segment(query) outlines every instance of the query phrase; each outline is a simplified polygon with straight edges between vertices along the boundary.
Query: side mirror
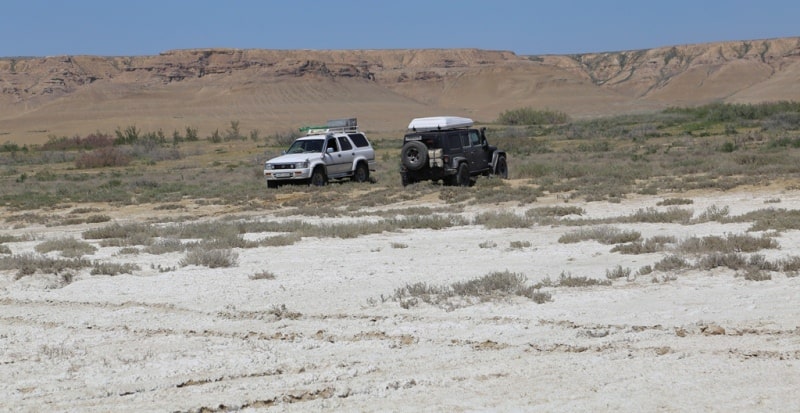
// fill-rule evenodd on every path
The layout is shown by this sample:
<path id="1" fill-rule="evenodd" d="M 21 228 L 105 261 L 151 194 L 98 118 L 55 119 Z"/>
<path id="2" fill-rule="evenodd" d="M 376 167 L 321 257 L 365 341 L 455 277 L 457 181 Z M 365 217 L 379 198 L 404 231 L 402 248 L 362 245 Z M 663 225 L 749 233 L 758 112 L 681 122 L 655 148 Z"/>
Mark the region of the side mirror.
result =
<path id="1" fill-rule="evenodd" d="M 329 146 L 326 150 L 326 154 L 327 153 L 329 154 L 334 152 L 334 148 L 330 147 Z"/>

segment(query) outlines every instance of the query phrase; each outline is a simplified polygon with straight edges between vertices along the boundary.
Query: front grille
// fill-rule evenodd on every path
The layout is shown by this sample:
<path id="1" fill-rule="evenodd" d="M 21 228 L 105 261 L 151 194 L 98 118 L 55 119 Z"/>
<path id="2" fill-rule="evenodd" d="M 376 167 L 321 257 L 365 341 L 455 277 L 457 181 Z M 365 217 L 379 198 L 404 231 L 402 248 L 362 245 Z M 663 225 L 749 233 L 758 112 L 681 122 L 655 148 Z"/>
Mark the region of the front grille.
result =
<path id="1" fill-rule="evenodd" d="M 295 169 L 295 164 L 275 164 L 273 169 L 277 170 L 286 169 Z"/>

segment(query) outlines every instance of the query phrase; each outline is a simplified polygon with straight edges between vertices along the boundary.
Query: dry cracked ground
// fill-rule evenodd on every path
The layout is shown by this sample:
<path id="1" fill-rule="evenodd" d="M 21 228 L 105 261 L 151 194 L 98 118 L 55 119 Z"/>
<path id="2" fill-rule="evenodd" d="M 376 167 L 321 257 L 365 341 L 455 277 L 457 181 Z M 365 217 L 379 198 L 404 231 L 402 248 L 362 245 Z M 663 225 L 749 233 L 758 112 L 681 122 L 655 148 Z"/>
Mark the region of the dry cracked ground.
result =
<path id="1" fill-rule="evenodd" d="M 770 186 L 722 192 L 684 193 L 674 203 L 664 196 L 633 196 L 616 203 L 578 201 L 546 196 L 531 204 L 469 205 L 453 210 L 435 197 L 352 211 L 339 216 L 297 216 L 273 209 L 242 211 L 188 203 L 179 210 L 98 205 L 83 210 L 109 216 L 111 221 L 73 225 L 6 221 L 0 233 L 0 345 L 0 411 L 169 411 L 173 412 L 256 411 L 800 411 L 800 279 L 797 275 L 800 232 L 779 219 L 796 220 L 800 189 Z M 242 245 L 223 250 L 227 266 L 193 262 L 185 246 L 197 241 L 198 235 L 171 235 L 174 249 L 154 250 L 165 228 L 201 224 L 236 225 Z M 291 232 L 301 224 L 332 229 L 390 221 L 398 227 L 344 236 Z M 153 238 L 127 243 L 90 235 L 114 225 L 132 231 L 155 227 Z M 73 249 L 42 250 L 46 241 L 73 239 L 86 251 L 64 258 Z M 84 266 L 25 264 L 23 258 L 48 257 L 55 262 L 86 261 Z M 397 221 L 417 219 L 443 216 L 442 226 L 397 225 Z M 491 276 L 520 282 L 518 293 L 494 286 Z M 477 291 L 458 290 L 465 285 L 478 285 Z"/>

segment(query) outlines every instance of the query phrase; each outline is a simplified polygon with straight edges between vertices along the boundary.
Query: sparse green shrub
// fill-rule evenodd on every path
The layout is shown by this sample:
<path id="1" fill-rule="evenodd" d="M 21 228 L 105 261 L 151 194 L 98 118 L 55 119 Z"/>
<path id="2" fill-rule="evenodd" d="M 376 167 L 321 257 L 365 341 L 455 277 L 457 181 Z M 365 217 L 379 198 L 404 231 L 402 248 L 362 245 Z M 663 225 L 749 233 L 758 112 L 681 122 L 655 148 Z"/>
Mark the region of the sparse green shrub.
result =
<path id="1" fill-rule="evenodd" d="M 559 243 L 575 243 L 584 241 L 593 240 L 605 244 L 618 244 L 637 241 L 641 238 L 641 234 L 636 231 L 624 231 L 614 227 L 601 226 L 588 229 L 584 228 L 564 234 L 558 240 Z"/>
<path id="2" fill-rule="evenodd" d="M 748 267 L 745 271 L 738 273 L 737 272 L 737 276 L 742 276 L 745 280 L 752 281 L 765 281 L 773 279 L 769 272 L 761 270 L 757 268 L 753 267 Z"/>
<path id="3" fill-rule="evenodd" d="M 63 273 L 68 270 L 78 270 L 90 266 L 92 263 L 88 260 L 81 258 L 72 258 L 68 259 L 58 258 L 52 258 L 42 255 L 25 253 L 0 257 L 0 271 L 7 270 L 17 270 L 15 280 L 25 276 L 32 275 L 39 271 L 46 273 Z"/>
<path id="4" fill-rule="evenodd" d="M 138 265 L 130 263 L 123 263 L 125 264 L 102 262 L 95 262 L 92 267 L 90 274 L 93 275 L 108 275 L 113 276 L 121 274 L 133 274 L 133 272 L 138 270 L 141 268 Z"/>
<path id="5" fill-rule="evenodd" d="M 186 245 L 182 243 L 181 239 L 173 238 L 164 238 L 158 240 L 147 246 L 143 251 L 149 254 L 158 255 L 174 252 L 181 252 L 186 249 Z"/>
<path id="6" fill-rule="evenodd" d="M 667 249 L 667 244 L 676 243 L 676 238 L 669 236 L 654 236 L 654 237 L 641 241 L 641 240 L 625 244 L 621 244 L 614 246 L 611 250 L 611 252 L 618 252 L 624 254 L 642 254 L 658 252 Z"/>
<path id="7" fill-rule="evenodd" d="M 726 267 L 735 270 L 747 267 L 747 262 L 745 257 L 737 253 L 725 253 L 715 252 L 701 257 L 695 266 L 703 270 L 708 270 L 719 267 Z"/>
<path id="8" fill-rule="evenodd" d="M 493 241 L 485 241 L 479 244 L 480 249 L 481 248 L 485 248 L 483 249 L 489 248 L 493 248 L 497 247 L 497 244 Z"/>
<path id="9" fill-rule="evenodd" d="M 689 238 L 679 243 L 678 249 L 683 252 L 695 254 L 700 254 L 718 252 L 724 253 L 739 252 L 756 252 L 765 249 L 776 249 L 779 245 L 774 239 L 765 236 L 757 237 L 747 235 L 729 234 L 725 237 L 715 236 L 695 237 Z"/>
<path id="10" fill-rule="evenodd" d="M 693 200 L 684 198 L 667 198 L 657 203 L 657 206 L 671 206 L 684 205 L 693 204 Z"/>
<path id="11" fill-rule="evenodd" d="M 574 276 L 569 273 L 562 272 L 559 277 L 555 285 L 557 286 L 573 288 L 580 287 L 599 286 L 606 286 L 611 285 L 611 281 L 607 279 L 606 280 L 602 280 L 591 278 L 584 276 Z"/>
<path id="12" fill-rule="evenodd" d="M 300 235 L 293 233 L 285 234 L 268 237 L 263 239 L 259 241 L 259 246 L 272 247 L 285 246 L 292 245 L 298 242 L 302 239 Z"/>
<path id="13" fill-rule="evenodd" d="M 271 280 L 276 278 L 275 274 L 265 270 L 254 274 L 248 277 L 252 280 Z"/>
<path id="14" fill-rule="evenodd" d="M 97 248 L 87 242 L 74 239 L 70 237 L 66 237 L 64 238 L 52 239 L 44 241 L 34 247 L 35 251 L 44 254 L 53 251 L 59 251 L 62 256 L 68 258 L 74 258 L 89 254 L 96 252 Z"/>
<path id="15" fill-rule="evenodd" d="M 469 304 L 516 295 L 526 297 L 540 304 L 551 300 L 550 293 L 541 292 L 539 287 L 526 285 L 526 277 L 521 274 L 505 271 L 503 272 L 494 272 L 481 277 L 463 282 L 456 282 L 448 286 L 437 286 L 420 283 L 409 284 L 395 290 L 392 300 L 400 302 L 402 308 L 409 308 L 415 306 L 421 301 L 433 305 L 445 305 L 450 307 Z"/>
<path id="16" fill-rule="evenodd" d="M 700 223 L 713 221 L 724 222 L 729 213 L 729 207 L 727 206 L 720 208 L 715 205 L 711 205 L 694 220 L 694 222 Z"/>
<path id="17" fill-rule="evenodd" d="M 408 248 L 408 245 L 404 243 L 396 242 L 392 242 L 391 245 L 392 248 L 397 249 L 403 249 Z"/>
<path id="18" fill-rule="evenodd" d="M 789 276 L 793 276 L 800 272 L 800 256 L 792 256 L 782 260 L 780 263 L 781 270 Z"/>
<path id="19" fill-rule="evenodd" d="M 585 209 L 575 206 L 553 206 L 551 207 L 541 207 L 529 209 L 525 212 L 526 217 L 536 218 L 537 217 L 561 217 L 569 215 L 582 215 L 585 213 Z"/>
<path id="20" fill-rule="evenodd" d="M 625 222 L 664 223 L 688 223 L 692 217 L 693 211 L 670 206 L 666 211 L 660 211 L 654 208 L 640 209 L 628 216 L 624 218 L 620 221 Z"/>
<path id="21" fill-rule="evenodd" d="M 12 253 L 11 249 L 7 246 L 2 244 L 0 244 L 0 254 L 8 254 L 8 255 L 12 254 Z"/>
<path id="22" fill-rule="evenodd" d="M 531 224 L 530 220 L 524 216 L 521 216 L 513 212 L 503 211 L 494 211 L 492 212 L 484 212 L 476 215 L 473 221 L 473 225 L 482 225 L 490 229 L 507 228 L 528 228 Z"/>
<path id="23" fill-rule="evenodd" d="M 196 248 L 189 251 L 183 259 L 178 263 L 182 266 L 194 265 L 205 266 L 211 268 L 217 268 L 232 267 L 238 265 L 238 254 L 230 250 L 210 249 Z"/>
<path id="24" fill-rule="evenodd" d="M 631 274 L 631 268 L 624 268 L 620 265 L 617 265 L 614 269 L 606 270 L 606 278 L 613 280 L 614 279 L 625 278 L 629 278 Z"/>
<path id="25" fill-rule="evenodd" d="M 657 271 L 666 272 L 676 271 L 691 267 L 688 261 L 681 257 L 676 255 L 670 255 L 657 262 L 653 265 L 653 269 Z"/>
<path id="26" fill-rule="evenodd" d="M 647 265 L 640 267 L 637 271 L 637 275 L 642 275 L 640 276 L 647 275 L 653 272 L 653 270 L 652 266 L 648 265 Z"/>
<path id="27" fill-rule="evenodd" d="M 528 241 L 511 241 L 509 247 L 512 249 L 520 249 L 529 248 L 532 244 Z"/>

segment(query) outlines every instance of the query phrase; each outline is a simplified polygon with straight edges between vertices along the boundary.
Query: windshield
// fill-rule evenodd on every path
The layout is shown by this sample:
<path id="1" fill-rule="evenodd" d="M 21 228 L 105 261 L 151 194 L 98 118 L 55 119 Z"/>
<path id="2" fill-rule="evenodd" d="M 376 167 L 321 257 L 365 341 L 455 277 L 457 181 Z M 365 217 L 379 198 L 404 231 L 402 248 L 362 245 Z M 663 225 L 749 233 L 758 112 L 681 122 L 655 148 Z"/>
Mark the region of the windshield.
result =
<path id="1" fill-rule="evenodd" d="M 323 145 L 324 139 L 311 139 L 309 140 L 296 140 L 289 148 L 286 153 L 305 153 L 312 152 L 321 153 Z"/>

